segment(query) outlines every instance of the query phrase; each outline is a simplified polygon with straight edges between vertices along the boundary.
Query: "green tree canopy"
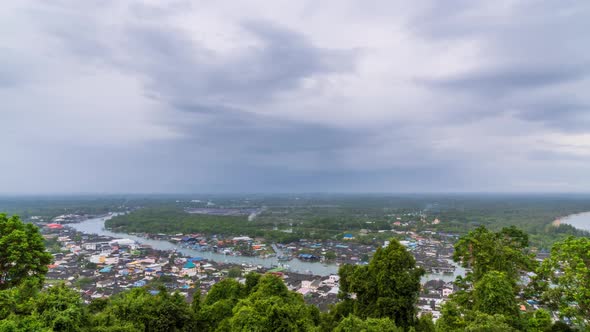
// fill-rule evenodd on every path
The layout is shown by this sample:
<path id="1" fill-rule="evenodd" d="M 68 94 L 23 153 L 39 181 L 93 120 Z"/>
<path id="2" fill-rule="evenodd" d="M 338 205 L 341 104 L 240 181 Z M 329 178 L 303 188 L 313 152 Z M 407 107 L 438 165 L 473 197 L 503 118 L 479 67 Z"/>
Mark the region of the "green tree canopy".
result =
<path id="1" fill-rule="evenodd" d="M 388 318 L 370 318 L 363 320 L 355 316 L 350 315 L 342 320 L 333 331 L 338 332 L 403 332 L 404 329 L 395 325 L 394 321 Z"/>
<path id="2" fill-rule="evenodd" d="M 454 260 L 461 263 L 462 266 L 474 270 L 467 277 L 471 277 L 473 282 L 478 282 L 488 271 L 497 271 L 506 273 L 509 279 L 516 281 L 520 271 L 532 271 L 535 267 L 535 262 L 532 255 L 528 251 L 528 235 L 520 230 L 513 226 L 507 228 L 503 228 L 500 232 L 492 232 L 482 226 L 461 237 L 455 246 Z"/>
<path id="3" fill-rule="evenodd" d="M 518 283 L 521 272 L 530 271 L 534 268 L 535 263 L 528 251 L 528 236 L 517 228 L 513 227 L 505 228 L 495 233 L 488 230 L 484 227 L 479 228 L 460 238 L 455 247 L 454 259 L 464 266 L 474 269 L 464 278 L 458 277 L 455 283 L 460 288 L 442 308 L 441 317 L 437 322 L 437 329 L 443 331 L 496 331 L 522 329 L 526 321 L 525 317 L 519 312 L 517 297 L 520 287 Z"/>
<path id="4" fill-rule="evenodd" d="M 37 227 L 31 224 L 24 224 L 17 215 L 9 218 L 4 214 L 0 214 L 0 290 L 10 288 L 15 286 L 27 279 L 35 280 L 38 287 L 40 287 L 48 270 L 47 266 L 52 262 L 52 256 L 45 249 L 43 239 Z"/>
<path id="5" fill-rule="evenodd" d="M 554 309 L 558 309 L 562 317 L 569 318 L 581 324 L 586 320 L 590 318 L 590 238 L 578 238 L 570 237 L 563 241 L 555 244 L 552 248 L 550 257 L 544 261 L 539 270 L 540 277 L 545 279 L 545 290 L 543 297 Z M 550 282 L 553 286 L 549 287 Z"/>
<path id="6" fill-rule="evenodd" d="M 136 288 L 129 291 L 117 295 L 110 300 L 104 311 L 97 315 L 95 322 L 96 326 L 113 328 L 121 325 L 126 326 L 126 329 L 136 329 L 142 331 L 181 331 L 188 330 L 193 327 L 196 322 L 196 317 L 185 298 L 178 293 L 168 294 L 165 288 L 161 288 L 157 294 L 153 295 L 149 292 L 147 288 Z"/>
<path id="7" fill-rule="evenodd" d="M 473 309 L 477 311 L 492 315 L 498 314 L 513 317 L 518 315 L 518 311 L 517 302 L 512 287 L 512 281 L 502 272 L 490 271 L 483 276 L 475 285 L 473 293 Z"/>
<path id="8" fill-rule="evenodd" d="M 300 294 L 289 291 L 281 278 L 273 275 L 264 275 L 259 281 L 253 292 L 246 298 L 238 303 L 233 311 L 233 315 L 229 322 L 232 331 L 308 331 L 313 329 L 319 322 L 319 311 L 316 307 L 306 305 Z"/>
<path id="9" fill-rule="evenodd" d="M 392 239 L 387 247 L 378 249 L 367 266 L 341 267 L 340 273 L 341 277 L 341 297 L 353 302 L 353 314 L 363 318 L 391 318 L 397 326 L 406 328 L 415 324 L 416 316 L 416 304 L 420 289 L 420 278 L 424 273 L 423 269 L 416 267 L 415 258 L 397 240 Z M 352 300 L 352 294 L 356 295 L 356 299 Z"/>

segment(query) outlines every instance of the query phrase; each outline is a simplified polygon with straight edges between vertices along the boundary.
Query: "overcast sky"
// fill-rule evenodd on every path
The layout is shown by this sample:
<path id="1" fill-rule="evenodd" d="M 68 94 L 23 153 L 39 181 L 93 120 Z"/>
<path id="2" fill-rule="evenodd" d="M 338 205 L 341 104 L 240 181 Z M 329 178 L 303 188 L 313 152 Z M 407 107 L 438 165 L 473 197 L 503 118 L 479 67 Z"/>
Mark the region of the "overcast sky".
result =
<path id="1" fill-rule="evenodd" d="M 0 193 L 137 192 L 380 192 L 481 191 L 508 192 L 590 192 L 590 1 L 474 1 L 470 0 L 394 1 L 277 1 L 170 1 L 70 0 L 36 1 L 8 0 L 0 8 L 0 152 Z"/>

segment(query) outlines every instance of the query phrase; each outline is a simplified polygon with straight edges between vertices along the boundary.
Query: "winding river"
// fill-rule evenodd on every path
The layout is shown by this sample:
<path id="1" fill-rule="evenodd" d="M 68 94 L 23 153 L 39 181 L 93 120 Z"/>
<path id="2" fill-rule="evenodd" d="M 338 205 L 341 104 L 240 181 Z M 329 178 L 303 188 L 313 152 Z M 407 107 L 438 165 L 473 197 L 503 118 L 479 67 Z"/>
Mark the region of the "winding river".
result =
<path id="1" fill-rule="evenodd" d="M 155 240 L 123 233 L 118 233 L 107 230 L 104 226 L 105 220 L 110 217 L 102 217 L 89 219 L 82 222 L 67 225 L 79 231 L 88 234 L 94 234 L 116 238 L 125 238 L 134 240 L 140 243 L 149 245 L 158 250 L 172 250 L 176 249 L 184 255 L 196 257 L 202 257 L 206 259 L 220 263 L 246 264 L 259 265 L 268 268 L 284 265 L 284 267 L 293 272 L 326 276 L 332 274 L 337 274 L 339 267 L 335 264 L 328 264 L 304 262 L 297 259 L 294 259 L 288 262 L 280 262 L 276 257 L 266 258 L 227 255 L 206 251 L 199 251 L 178 246 L 170 242 L 162 240 Z"/>
<path id="2" fill-rule="evenodd" d="M 105 220 L 113 216 L 88 219 L 79 223 L 69 224 L 69 226 L 80 232 L 88 234 L 94 234 L 116 238 L 125 238 L 149 245 L 158 250 L 172 250 L 176 249 L 184 255 L 196 257 L 202 257 L 209 260 L 220 263 L 246 264 L 259 265 L 268 268 L 282 265 L 289 271 L 298 273 L 325 276 L 338 273 L 338 265 L 334 264 L 324 264 L 317 262 L 313 263 L 305 262 L 295 259 L 285 263 L 278 261 L 277 257 L 265 258 L 227 255 L 206 251 L 199 251 L 178 246 L 170 242 L 162 240 L 155 240 L 123 233 L 118 233 L 107 230 L 104 226 Z M 423 282 L 433 279 L 441 279 L 445 281 L 453 281 L 457 275 L 464 275 L 465 271 L 461 267 L 457 267 L 454 275 L 434 274 L 428 274 L 422 277 Z"/>

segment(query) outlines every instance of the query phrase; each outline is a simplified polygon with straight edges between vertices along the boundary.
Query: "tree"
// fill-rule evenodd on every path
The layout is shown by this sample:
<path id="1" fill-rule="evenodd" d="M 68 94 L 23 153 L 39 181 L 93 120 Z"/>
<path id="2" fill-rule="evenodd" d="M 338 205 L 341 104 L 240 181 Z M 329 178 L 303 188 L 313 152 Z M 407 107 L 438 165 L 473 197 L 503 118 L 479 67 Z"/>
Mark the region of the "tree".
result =
<path id="1" fill-rule="evenodd" d="M 427 313 L 420 316 L 417 323 L 415 327 L 416 332 L 435 332 L 436 330 L 433 320 L 433 317 L 431 313 Z"/>
<path id="2" fill-rule="evenodd" d="M 531 256 L 528 252 L 528 235 L 514 227 L 505 228 L 495 234 L 484 227 L 480 227 L 465 236 L 461 237 L 455 246 L 454 259 L 464 266 L 474 269 L 465 278 L 457 277 L 455 284 L 459 289 L 443 307 L 441 317 L 437 322 L 437 329 L 444 331 L 496 331 L 522 329 L 527 320 L 520 314 L 516 297 L 520 289 L 518 282 L 520 274 L 525 271 L 531 271 L 535 264 Z"/>
<path id="3" fill-rule="evenodd" d="M 245 285 L 246 291 L 248 294 L 252 292 L 255 287 L 257 286 L 260 280 L 261 276 L 260 274 L 253 272 L 249 272 L 245 277 Z"/>
<path id="4" fill-rule="evenodd" d="M 96 325 L 102 327 L 114 327 L 120 325 L 124 325 L 129 329 L 133 328 L 145 331 L 177 331 L 186 330 L 192 328 L 195 321 L 195 317 L 184 297 L 178 293 L 168 294 L 165 288 L 161 288 L 157 294 L 153 295 L 145 288 L 135 288 L 130 291 L 119 294 L 112 299 L 106 308 L 96 319 Z"/>
<path id="5" fill-rule="evenodd" d="M 259 281 L 253 292 L 246 298 L 237 304 L 229 321 L 229 326 L 231 331 L 307 331 L 312 330 L 319 324 L 320 314 L 318 309 L 314 306 L 307 306 L 300 294 L 289 291 L 281 278 L 273 275 L 264 275 Z"/>
<path id="6" fill-rule="evenodd" d="M 404 332 L 403 328 L 397 327 L 394 322 L 394 321 L 388 318 L 369 318 L 365 320 L 359 318 L 351 315 L 343 319 L 334 330 L 336 332 Z"/>
<path id="7" fill-rule="evenodd" d="M 83 326 L 87 325 L 87 313 L 79 294 L 75 291 L 67 287 L 62 282 L 58 285 L 50 288 L 46 291 L 41 292 L 34 302 L 34 314 L 45 326 L 49 327 L 54 331 L 78 331 Z"/>
<path id="8" fill-rule="evenodd" d="M 552 248 L 550 257 L 544 261 L 539 270 L 540 277 L 545 280 L 545 291 L 542 298 L 549 303 L 552 307 L 559 310 L 561 316 L 572 320 L 581 325 L 590 317 L 590 238 L 578 238 L 570 237 L 565 240 L 554 244 Z M 549 288 L 549 283 L 555 285 Z"/>
<path id="9" fill-rule="evenodd" d="M 325 255 L 325 259 L 328 260 L 333 260 L 337 258 L 337 256 L 335 252 L 333 251 L 327 251 Z"/>
<path id="10" fill-rule="evenodd" d="M 228 272 L 228 278 L 237 278 L 241 277 L 242 273 L 241 268 L 237 266 L 233 266 L 235 267 L 230 268 Z"/>
<path id="11" fill-rule="evenodd" d="M 492 315 L 498 314 L 510 317 L 514 317 L 518 315 L 517 301 L 513 292 L 511 280 L 503 272 L 491 271 L 483 276 L 475 285 L 473 293 L 473 310 Z"/>
<path id="12" fill-rule="evenodd" d="M 32 224 L 26 224 L 21 221 L 18 216 L 13 216 L 9 218 L 4 214 L 0 214 L 0 290 L 13 287 L 21 283 L 26 279 L 35 280 L 37 288 L 43 284 L 44 277 L 48 270 L 47 266 L 52 262 L 52 256 L 45 249 L 43 239 L 37 227 Z"/>
<path id="13" fill-rule="evenodd" d="M 224 279 L 214 284 L 208 293 L 204 300 L 204 304 L 211 305 L 221 300 L 235 300 L 237 303 L 237 300 L 245 296 L 244 286 L 243 286 L 237 281 L 233 279 Z"/>
<path id="14" fill-rule="evenodd" d="M 247 296 L 246 287 L 242 285 L 234 279 L 224 279 L 212 286 L 201 305 L 201 308 L 199 316 L 199 323 L 204 329 L 215 330 L 227 324 L 232 315 L 232 311 L 239 300 Z"/>
<path id="15" fill-rule="evenodd" d="M 467 325 L 463 331 L 476 332 L 515 332 L 519 331 L 511 326 L 507 321 L 506 317 L 502 315 L 491 315 L 480 312 L 474 312 Z"/>
<path id="16" fill-rule="evenodd" d="M 441 312 L 441 316 L 436 322 L 436 327 L 437 331 L 464 331 L 467 325 L 467 324 L 463 310 L 456 302 L 451 300 L 442 305 Z"/>
<path id="17" fill-rule="evenodd" d="M 532 271 L 535 267 L 535 262 L 533 257 L 528 251 L 528 235 L 520 230 L 513 226 L 507 228 L 503 228 L 500 232 L 496 233 L 490 231 L 483 226 L 481 226 L 465 235 L 461 237 L 455 245 L 455 252 L 453 257 L 455 261 L 460 262 L 463 267 L 468 268 L 472 268 L 473 272 L 469 273 L 468 278 L 475 282 L 479 281 L 488 271 L 494 271 L 505 272 L 508 277 L 516 283 L 520 271 Z"/>
<path id="18" fill-rule="evenodd" d="M 537 309 L 531 316 L 528 323 L 528 331 L 533 332 L 542 332 L 549 331 L 552 325 L 552 321 L 550 313 L 546 310 L 542 309 Z"/>
<path id="19" fill-rule="evenodd" d="M 392 318 L 396 325 L 405 328 L 413 326 L 416 319 L 416 310 L 415 305 L 417 301 L 420 289 L 420 277 L 424 274 L 424 270 L 416 266 L 414 257 L 397 240 L 392 239 L 389 246 L 385 248 L 378 248 L 370 262 L 367 266 L 341 267 L 340 273 L 341 277 L 341 298 L 353 302 L 353 313 L 361 318 Z M 351 301 L 351 294 L 356 294 L 356 299 Z"/>

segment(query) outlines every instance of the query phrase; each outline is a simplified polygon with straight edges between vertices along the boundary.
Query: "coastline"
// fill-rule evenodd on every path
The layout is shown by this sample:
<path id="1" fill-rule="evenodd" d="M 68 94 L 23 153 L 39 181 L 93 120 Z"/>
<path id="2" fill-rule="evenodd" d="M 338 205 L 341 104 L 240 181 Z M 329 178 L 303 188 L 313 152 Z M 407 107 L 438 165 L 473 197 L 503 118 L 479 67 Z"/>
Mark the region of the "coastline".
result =
<path id="1" fill-rule="evenodd" d="M 577 229 L 586 231 L 590 231 L 590 211 L 583 212 L 577 213 L 562 217 L 556 218 L 551 225 L 558 226 L 562 224 L 567 224 Z"/>

